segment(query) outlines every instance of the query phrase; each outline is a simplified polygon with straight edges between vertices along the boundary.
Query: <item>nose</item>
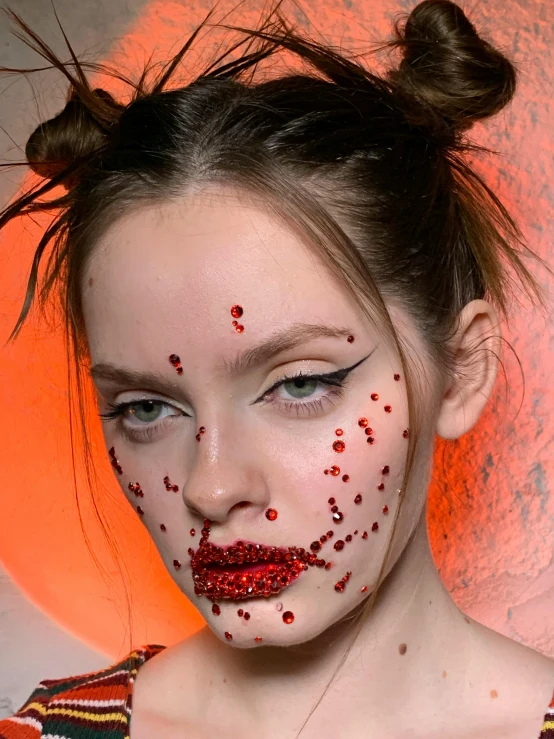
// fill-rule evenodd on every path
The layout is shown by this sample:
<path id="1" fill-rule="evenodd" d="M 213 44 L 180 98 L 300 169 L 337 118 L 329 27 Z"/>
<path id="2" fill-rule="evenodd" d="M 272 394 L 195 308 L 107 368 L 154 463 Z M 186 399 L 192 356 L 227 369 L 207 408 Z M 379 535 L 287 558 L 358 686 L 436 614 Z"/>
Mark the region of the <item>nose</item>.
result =
<path id="1" fill-rule="evenodd" d="M 255 445 L 249 444 L 244 435 L 238 433 L 236 426 L 228 428 L 225 432 L 215 424 L 210 427 L 207 422 L 205 432 L 200 438 L 194 451 L 194 460 L 183 489 L 183 499 L 188 509 L 195 515 L 201 518 L 207 518 L 214 522 L 225 522 L 238 508 L 249 507 L 255 508 L 260 512 L 266 509 L 269 503 L 269 493 L 260 462 L 260 458 L 256 454 Z"/>

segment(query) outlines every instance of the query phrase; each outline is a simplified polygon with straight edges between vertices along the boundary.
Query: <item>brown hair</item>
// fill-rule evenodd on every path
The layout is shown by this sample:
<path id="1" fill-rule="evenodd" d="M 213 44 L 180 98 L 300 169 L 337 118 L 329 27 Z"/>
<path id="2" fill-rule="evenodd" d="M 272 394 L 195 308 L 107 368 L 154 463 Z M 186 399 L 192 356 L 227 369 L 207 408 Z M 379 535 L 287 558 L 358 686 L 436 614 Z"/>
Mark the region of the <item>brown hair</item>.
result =
<path id="1" fill-rule="evenodd" d="M 447 377 L 464 369 L 449 347 L 461 309 L 475 298 L 489 298 L 505 316 L 514 273 L 529 294 L 544 305 L 542 292 L 522 260 L 523 254 L 537 258 L 522 242 L 519 230 L 501 202 L 467 162 L 466 154 L 483 150 L 466 140 L 464 132 L 475 122 L 494 115 L 512 100 L 517 75 L 512 64 L 480 36 L 459 7 L 448 0 L 424 0 L 396 24 L 394 39 L 381 48 L 400 51 L 401 64 L 382 76 L 370 72 L 359 62 L 293 30 L 280 13 L 280 0 L 255 29 L 220 26 L 241 33 L 243 37 L 186 85 L 169 88 L 175 72 L 212 14 L 212 10 L 175 56 L 156 76 L 147 66 L 135 84 L 103 66 L 79 63 L 66 39 L 74 62 L 65 65 L 13 10 L 8 14 L 23 32 L 22 39 L 68 78 L 70 90 L 66 107 L 59 115 L 39 126 L 27 142 L 26 155 L 31 168 L 44 179 L 0 213 L 0 228 L 17 216 L 56 209 L 59 213 L 37 247 L 23 307 L 11 338 L 16 337 L 36 297 L 43 306 L 56 290 L 62 305 L 87 452 L 81 364 L 87 357 L 80 291 L 84 268 L 102 233 L 123 214 L 148 204 L 182 196 L 193 186 L 227 183 L 262 198 L 284 221 L 319 252 L 376 326 L 392 337 L 399 354 L 407 385 L 410 434 L 402 491 L 381 573 L 361 615 L 370 613 L 386 572 L 401 506 L 413 465 L 423 413 L 416 403 L 415 376 L 404 342 L 395 330 L 384 299 L 398 299 L 418 327 L 437 372 Z M 305 72 L 256 81 L 254 77 L 261 63 L 283 49 L 293 53 L 309 68 Z M 132 100 L 124 106 L 103 90 L 91 88 L 85 70 L 107 72 L 133 86 Z M 68 189 L 66 195 L 48 201 L 43 197 L 61 183 Z M 48 246 L 52 250 L 39 288 L 39 265 Z"/>

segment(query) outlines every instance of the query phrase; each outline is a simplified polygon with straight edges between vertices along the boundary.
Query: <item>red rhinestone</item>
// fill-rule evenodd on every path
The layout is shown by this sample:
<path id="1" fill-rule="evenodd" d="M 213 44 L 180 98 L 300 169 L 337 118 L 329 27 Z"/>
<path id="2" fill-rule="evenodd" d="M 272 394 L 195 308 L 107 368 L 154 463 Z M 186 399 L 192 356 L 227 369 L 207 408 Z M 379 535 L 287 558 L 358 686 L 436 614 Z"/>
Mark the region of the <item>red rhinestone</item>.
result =
<path id="1" fill-rule="evenodd" d="M 266 510 L 265 515 L 268 520 L 273 521 L 277 519 L 278 513 L 276 509 L 270 508 Z"/>
<path id="2" fill-rule="evenodd" d="M 289 611 L 287 611 L 283 613 L 282 617 L 283 621 L 287 624 L 291 624 L 294 620 L 294 616 L 293 612 Z"/>
<path id="3" fill-rule="evenodd" d="M 258 643 L 262 641 L 262 637 L 258 636 L 256 636 L 254 640 L 256 641 L 254 642 L 258 642 Z"/>
<path id="4" fill-rule="evenodd" d="M 333 531 L 331 530 L 329 530 L 326 535 L 328 539 L 333 537 Z"/>
<path id="5" fill-rule="evenodd" d="M 316 552 L 320 550 L 321 548 L 321 543 L 318 541 L 313 541 L 310 545 L 310 549 L 314 552 Z"/>
<path id="6" fill-rule="evenodd" d="M 335 431 L 336 436 L 342 436 L 344 432 L 342 429 L 338 428 Z"/>
<path id="7" fill-rule="evenodd" d="M 388 514 L 389 510 L 387 505 L 386 504 L 383 508 L 383 512 L 384 514 Z"/>
<path id="8" fill-rule="evenodd" d="M 366 440 L 368 444 L 373 444 L 374 442 L 374 438 L 372 436 L 368 436 Z"/>
<path id="9" fill-rule="evenodd" d="M 377 401 L 379 399 L 379 395 L 377 393 L 373 393 L 371 394 L 371 398 L 373 401 Z"/>
<path id="10" fill-rule="evenodd" d="M 362 417 L 358 419 L 358 425 L 363 428 L 365 428 L 368 424 L 368 422 L 366 418 Z"/>
<path id="11" fill-rule="evenodd" d="M 337 592 L 344 592 L 345 587 L 344 582 L 340 581 L 336 583 L 334 587 Z"/>
<path id="12" fill-rule="evenodd" d="M 327 562 L 325 565 L 324 569 L 326 570 L 330 570 L 332 566 L 332 564 L 331 562 Z"/>
<path id="13" fill-rule="evenodd" d="M 348 482 L 350 479 L 349 475 L 347 474 L 346 474 L 342 476 L 342 481 L 344 482 Z"/>
<path id="14" fill-rule="evenodd" d="M 355 530 L 354 533 L 354 535 L 357 535 L 358 534 L 358 530 Z"/>
<path id="15" fill-rule="evenodd" d="M 340 473 L 340 467 L 333 465 L 330 469 L 330 474 L 334 476 L 338 476 Z"/>
<path id="16" fill-rule="evenodd" d="M 221 610 L 219 605 L 214 603 L 212 606 L 212 613 L 217 616 L 220 615 L 221 611 Z"/>
<path id="17" fill-rule="evenodd" d="M 225 632 L 225 638 L 228 640 L 232 640 L 232 634 L 226 631 Z"/>
<path id="18" fill-rule="evenodd" d="M 249 612 L 245 612 L 244 614 L 244 618 L 245 620 L 249 620 L 250 619 L 250 615 Z"/>
<path id="19" fill-rule="evenodd" d="M 144 510 L 140 507 L 142 506 L 137 506 L 137 511 L 139 514 L 140 515 L 144 515 Z"/>
<path id="20" fill-rule="evenodd" d="M 365 429 L 365 434 L 369 436 L 373 435 L 373 430 L 369 427 Z"/>
<path id="21" fill-rule="evenodd" d="M 325 469 L 324 472 L 325 475 L 328 475 L 329 473 L 329 469 Z"/>
<path id="22" fill-rule="evenodd" d="M 163 524 L 162 525 L 161 523 L 160 528 L 164 533 L 166 530 L 166 526 Z"/>
<path id="23" fill-rule="evenodd" d="M 381 491 L 384 490 L 385 486 L 384 483 L 380 483 L 377 487 L 377 489 Z"/>
<path id="24" fill-rule="evenodd" d="M 345 537 L 345 541 L 349 543 L 350 542 L 352 541 L 352 534 L 351 536 L 350 534 Z"/>
<path id="25" fill-rule="evenodd" d="M 395 375 L 394 373 L 394 379 L 395 381 L 399 381 L 400 379 L 400 375 L 396 373 Z"/>
<path id="26" fill-rule="evenodd" d="M 362 539 L 367 539 L 368 537 L 368 532 L 366 531 L 364 531 L 362 535 Z"/>
<path id="27" fill-rule="evenodd" d="M 238 333 L 242 333 L 244 330 L 244 326 L 241 324 L 237 324 L 239 325 L 235 326 L 235 331 Z"/>
<path id="28" fill-rule="evenodd" d="M 385 412 L 390 413 L 392 410 L 392 406 L 390 405 L 385 405 L 384 408 Z"/>
<path id="29" fill-rule="evenodd" d="M 349 335 L 347 338 L 347 340 L 349 343 L 353 343 L 354 341 L 354 337 L 353 335 Z"/>
<path id="30" fill-rule="evenodd" d="M 244 613 L 243 609 L 238 609 L 238 611 L 237 612 L 239 617 L 241 617 L 245 614 Z"/>
<path id="31" fill-rule="evenodd" d="M 324 534 L 320 536 L 320 541 L 322 544 L 326 542 L 327 540 L 327 536 Z"/>
<path id="32" fill-rule="evenodd" d="M 182 366 L 178 366 L 176 369 L 177 373 L 179 374 L 183 374 L 183 370 Z"/>
<path id="33" fill-rule="evenodd" d="M 169 484 L 169 476 L 165 476 L 163 480 L 164 484 Z"/>
<path id="34" fill-rule="evenodd" d="M 202 434 L 204 434 L 206 430 L 204 426 L 201 426 L 199 429 L 199 433 Z"/>
<path id="35" fill-rule="evenodd" d="M 342 453 L 345 449 L 345 442 L 341 440 L 337 440 L 332 445 L 335 452 L 340 453 Z"/>
<path id="36" fill-rule="evenodd" d="M 180 363 L 180 358 L 179 356 L 175 354 L 171 354 L 169 357 L 169 359 L 170 363 L 174 366 L 178 366 Z"/>
<path id="37" fill-rule="evenodd" d="M 193 528 L 191 528 L 190 532 L 190 536 L 193 537 L 196 535 L 196 530 Z"/>
<path id="38" fill-rule="evenodd" d="M 344 547 L 345 546 L 344 541 L 340 540 L 337 540 L 334 545 L 335 552 L 336 551 L 341 551 Z"/>
<path id="39" fill-rule="evenodd" d="M 339 523 L 343 521 L 343 515 L 341 512 L 337 512 L 333 514 L 333 521 L 336 521 L 334 522 Z"/>
<path id="40" fill-rule="evenodd" d="M 173 562 L 174 568 L 178 570 L 181 568 L 181 564 L 180 561 L 176 560 L 174 560 Z"/>
<path id="41" fill-rule="evenodd" d="M 385 465 L 382 469 L 382 475 L 389 474 L 390 470 L 389 466 L 387 465 Z"/>
<path id="42" fill-rule="evenodd" d="M 173 492 L 178 492 L 179 489 L 177 485 L 173 485 L 172 488 Z"/>
<path id="43" fill-rule="evenodd" d="M 232 325 L 235 326 L 239 325 L 238 324 L 238 321 L 234 320 L 233 322 L 232 320 Z"/>
<path id="44" fill-rule="evenodd" d="M 367 586 L 363 586 L 361 589 L 361 593 L 363 593 L 367 592 L 368 589 Z"/>
<path id="45" fill-rule="evenodd" d="M 197 434 L 195 438 L 196 438 L 197 442 L 199 442 L 201 438 L 201 435 L 199 434 Z"/>
<path id="46" fill-rule="evenodd" d="M 362 500 L 362 496 L 361 494 L 357 494 L 354 500 L 355 504 L 361 504 Z"/>
<path id="47" fill-rule="evenodd" d="M 332 498 L 329 498 L 328 502 L 330 505 L 334 505 L 336 502 L 335 498 L 334 497 L 330 497 Z"/>
<path id="48" fill-rule="evenodd" d="M 409 429 L 405 429 L 403 432 L 403 436 L 404 438 L 408 438 L 409 436 Z"/>
<path id="49" fill-rule="evenodd" d="M 231 309 L 231 315 L 235 318 L 240 318 L 243 314 L 243 308 L 239 305 L 233 305 Z"/>
<path id="50" fill-rule="evenodd" d="M 379 527 L 378 523 L 376 521 L 372 526 L 372 531 L 377 531 Z"/>
<path id="51" fill-rule="evenodd" d="M 332 506 L 331 511 L 332 513 L 336 513 L 338 511 L 338 507 L 339 506 L 336 505 Z"/>

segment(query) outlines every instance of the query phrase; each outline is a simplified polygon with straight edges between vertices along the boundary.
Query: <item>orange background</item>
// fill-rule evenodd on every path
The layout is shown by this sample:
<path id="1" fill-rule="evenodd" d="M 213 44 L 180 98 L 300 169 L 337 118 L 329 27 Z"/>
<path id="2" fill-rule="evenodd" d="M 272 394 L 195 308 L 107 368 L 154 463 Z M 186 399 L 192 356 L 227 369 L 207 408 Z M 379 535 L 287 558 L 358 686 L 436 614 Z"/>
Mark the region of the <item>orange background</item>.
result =
<path id="1" fill-rule="evenodd" d="M 119 563 L 128 573 L 133 603 L 134 627 L 129 635 L 124 590 L 116 563 L 93 513 L 92 502 L 77 458 L 77 486 L 87 537 L 108 578 L 102 578 L 87 549 L 77 513 L 69 431 L 66 364 L 61 332 L 33 318 L 16 343 L 0 351 L 0 407 L 4 414 L 0 429 L 0 460 L 4 476 L 0 505 L 0 560 L 16 583 L 38 607 L 74 635 L 114 660 L 127 653 L 129 644 L 172 644 L 196 630 L 204 622 L 171 580 L 146 531 L 121 493 L 101 446 L 96 454 L 99 484 L 92 493 L 119 544 Z M 499 379 L 498 392 L 475 429 L 453 445 L 446 478 L 442 469 L 443 443 L 438 443 L 436 475 L 430 492 L 429 525 L 436 564 L 455 601 L 468 614 L 494 629 L 554 657 L 554 499 L 551 493 L 554 395 L 551 380 L 554 350 L 552 318 L 523 305 L 514 305 L 513 319 L 504 334 L 521 359 L 526 391 L 516 361 L 507 348 L 503 354 L 508 386 Z M 477 165 L 520 222 L 531 248 L 549 261 L 554 239 L 552 106 L 553 94 L 554 4 L 537 0 L 489 0 L 464 6 L 483 35 L 508 52 L 520 69 L 520 91 L 513 105 L 487 127 L 475 130 L 475 138 L 502 153 Z M 151 2 L 112 51 L 111 62 L 136 71 L 155 47 L 162 60 L 189 34 L 212 6 L 207 2 L 162 2 Z M 358 53 L 388 37 L 394 13 L 412 8 L 416 3 L 391 0 L 353 1 L 302 2 L 315 28 L 309 30 Z M 41 221 L 12 224 L 0 237 L 0 340 L 3 344 L 16 320 Z M 255 24 L 263 3 L 252 2 L 227 18 L 226 23 Z M 306 19 L 291 2 L 282 8 L 290 19 L 305 28 Z M 551 289 L 552 279 L 529 263 L 543 285 Z M 206 60 L 215 50 L 202 42 L 196 47 Z M 215 22 L 235 4 L 221 1 Z M 90 418 L 99 447 L 98 421 Z"/>

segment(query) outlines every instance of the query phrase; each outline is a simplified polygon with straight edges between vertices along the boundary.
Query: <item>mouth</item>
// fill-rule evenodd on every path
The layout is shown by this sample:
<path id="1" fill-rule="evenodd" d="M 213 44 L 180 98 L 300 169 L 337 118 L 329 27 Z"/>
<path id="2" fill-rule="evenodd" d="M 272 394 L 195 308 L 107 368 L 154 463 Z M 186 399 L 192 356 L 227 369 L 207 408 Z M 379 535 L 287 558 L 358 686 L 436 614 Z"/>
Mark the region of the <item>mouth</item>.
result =
<path id="1" fill-rule="evenodd" d="M 189 549 L 195 592 L 199 597 L 203 595 L 212 600 L 221 599 L 241 600 L 258 597 L 268 597 L 278 594 L 291 585 L 310 566 L 324 567 L 325 562 L 314 553 L 301 548 L 294 547 L 282 548 L 247 542 L 238 541 L 227 548 L 204 542 L 196 551 Z"/>

